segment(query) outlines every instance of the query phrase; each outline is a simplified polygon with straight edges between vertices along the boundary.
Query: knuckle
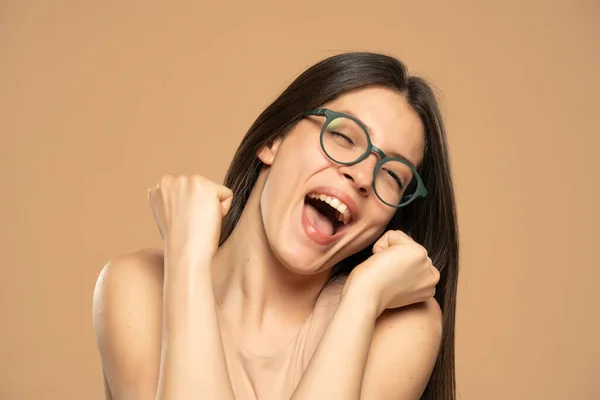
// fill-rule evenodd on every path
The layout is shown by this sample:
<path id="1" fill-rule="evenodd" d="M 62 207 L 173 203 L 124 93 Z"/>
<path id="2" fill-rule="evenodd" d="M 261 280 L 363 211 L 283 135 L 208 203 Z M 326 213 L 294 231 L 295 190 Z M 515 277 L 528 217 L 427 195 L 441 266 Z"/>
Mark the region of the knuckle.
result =
<path id="1" fill-rule="evenodd" d="M 162 176 L 159 182 L 159 187 L 164 187 L 169 185 L 173 182 L 174 178 L 174 176 L 170 174 L 167 174 Z"/>
<path id="2" fill-rule="evenodd" d="M 415 252 L 415 256 L 419 258 L 418 259 L 422 261 L 426 261 L 428 260 L 428 256 L 427 252 L 422 246 L 418 245 L 417 245 L 414 250 Z"/>
<path id="3" fill-rule="evenodd" d="M 184 183 L 188 181 L 189 179 L 190 178 L 186 175 L 182 174 L 182 175 L 177 176 L 176 181 L 179 183 Z"/>
<path id="4" fill-rule="evenodd" d="M 403 231 L 401 230 L 394 230 L 396 231 L 391 231 L 393 232 L 395 236 L 404 240 L 408 243 L 414 242 L 414 241 L 411 236 L 410 236 Z"/>

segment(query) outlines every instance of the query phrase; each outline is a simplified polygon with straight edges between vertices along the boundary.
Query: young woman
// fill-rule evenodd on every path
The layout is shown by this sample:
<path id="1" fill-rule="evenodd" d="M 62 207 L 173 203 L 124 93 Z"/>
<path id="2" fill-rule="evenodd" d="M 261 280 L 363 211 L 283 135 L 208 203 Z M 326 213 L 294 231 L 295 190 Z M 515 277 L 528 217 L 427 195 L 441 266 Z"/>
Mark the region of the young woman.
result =
<path id="1" fill-rule="evenodd" d="M 454 322 L 458 269 L 458 248 L 454 198 L 444 126 L 433 93 L 422 79 L 409 75 L 401 62 L 384 54 L 350 53 L 327 58 L 305 71 L 258 118 L 243 139 L 222 186 L 199 176 L 165 176 L 149 192 L 149 201 L 164 242 L 164 250 L 143 250 L 111 260 L 101 272 L 94 296 L 94 322 L 108 399 L 217 399 L 330 400 L 455 399 Z"/>

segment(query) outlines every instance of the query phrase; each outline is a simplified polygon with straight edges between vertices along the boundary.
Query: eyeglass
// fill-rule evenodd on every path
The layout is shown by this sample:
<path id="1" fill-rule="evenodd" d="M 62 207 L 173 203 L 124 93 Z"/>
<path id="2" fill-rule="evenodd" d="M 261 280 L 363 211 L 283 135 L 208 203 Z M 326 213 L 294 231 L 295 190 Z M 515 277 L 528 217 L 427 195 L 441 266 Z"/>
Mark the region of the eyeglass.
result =
<path id="1" fill-rule="evenodd" d="M 381 149 L 371 144 L 369 132 L 361 121 L 349 115 L 327 109 L 312 109 L 303 113 L 304 116 L 326 116 L 320 135 L 320 144 L 325 154 L 333 161 L 342 165 L 354 165 L 366 159 L 372 152 L 379 156 L 379 160 L 375 167 L 373 175 L 373 186 L 376 196 L 386 205 L 396 208 L 404 207 L 420 197 L 425 197 L 428 193 L 422 180 L 415 167 L 407 160 L 401 157 L 388 157 Z"/>

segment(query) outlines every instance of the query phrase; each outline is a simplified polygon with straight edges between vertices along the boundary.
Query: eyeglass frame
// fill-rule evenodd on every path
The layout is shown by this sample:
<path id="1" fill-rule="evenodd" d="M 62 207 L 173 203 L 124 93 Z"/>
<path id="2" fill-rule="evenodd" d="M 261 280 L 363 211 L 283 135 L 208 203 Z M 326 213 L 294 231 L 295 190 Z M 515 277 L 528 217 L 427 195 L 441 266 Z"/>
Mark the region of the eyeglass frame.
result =
<path id="1" fill-rule="evenodd" d="M 418 198 L 427 196 L 428 192 L 421 177 L 418 173 L 416 168 L 407 160 L 401 157 L 389 157 L 379 148 L 372 144 L 368 130 L 360 120 L 352 116 L 324 108 L 311 109 L 304 112 L 302 116 L 321 116 L 326 118 L 320 133 L 320 143 L 323 151 L 329 159 L 338 164 L 348 166 L 355 165 L 366 159 L 371 153 L 375 153 L 380 159 L 376 165 L 373 174 L 373 180 L 372 184 L 375 194 L 381 202 L 389 206 L 395 208 L 399 208 L 407 206 Z M 331 122 L 340 117 L 349 119 L 357 123 L 364 132 L 368 143 L 367 148 L 363 154 L 354 161 L 350 162 L 341 162 L 331 157 L 325 148 L 323 141 L 325 130 Z M 394 205 L 387 202 L 381 198 L 376 189 L 376 183 L 377 173 L 383 164 L 389 161 L 400 161 L 411 169 L 413 176 L 417 183 L 417 187 L 414 193 L 410 195 L 405 195 L 400 199 L 400 204 Z M 408 196 L 408 200 L 404 202 L 401 200 Z"/>

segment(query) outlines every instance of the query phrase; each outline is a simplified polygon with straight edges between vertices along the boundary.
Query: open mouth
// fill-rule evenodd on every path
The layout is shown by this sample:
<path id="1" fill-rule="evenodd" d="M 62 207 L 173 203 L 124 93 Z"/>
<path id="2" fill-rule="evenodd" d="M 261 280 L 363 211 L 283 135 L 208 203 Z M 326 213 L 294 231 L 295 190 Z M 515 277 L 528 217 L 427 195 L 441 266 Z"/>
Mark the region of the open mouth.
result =
<path id="1" fill-rule="evenodd" d="M 313 193 L 309 193 L 305 198 L 306 214 L 309 221 L 318 231 L 326 235 L 332 236 L 346 229 L 352 223 L 352 218 L 348 207 L 337 198 L 323 194 Z"/>

